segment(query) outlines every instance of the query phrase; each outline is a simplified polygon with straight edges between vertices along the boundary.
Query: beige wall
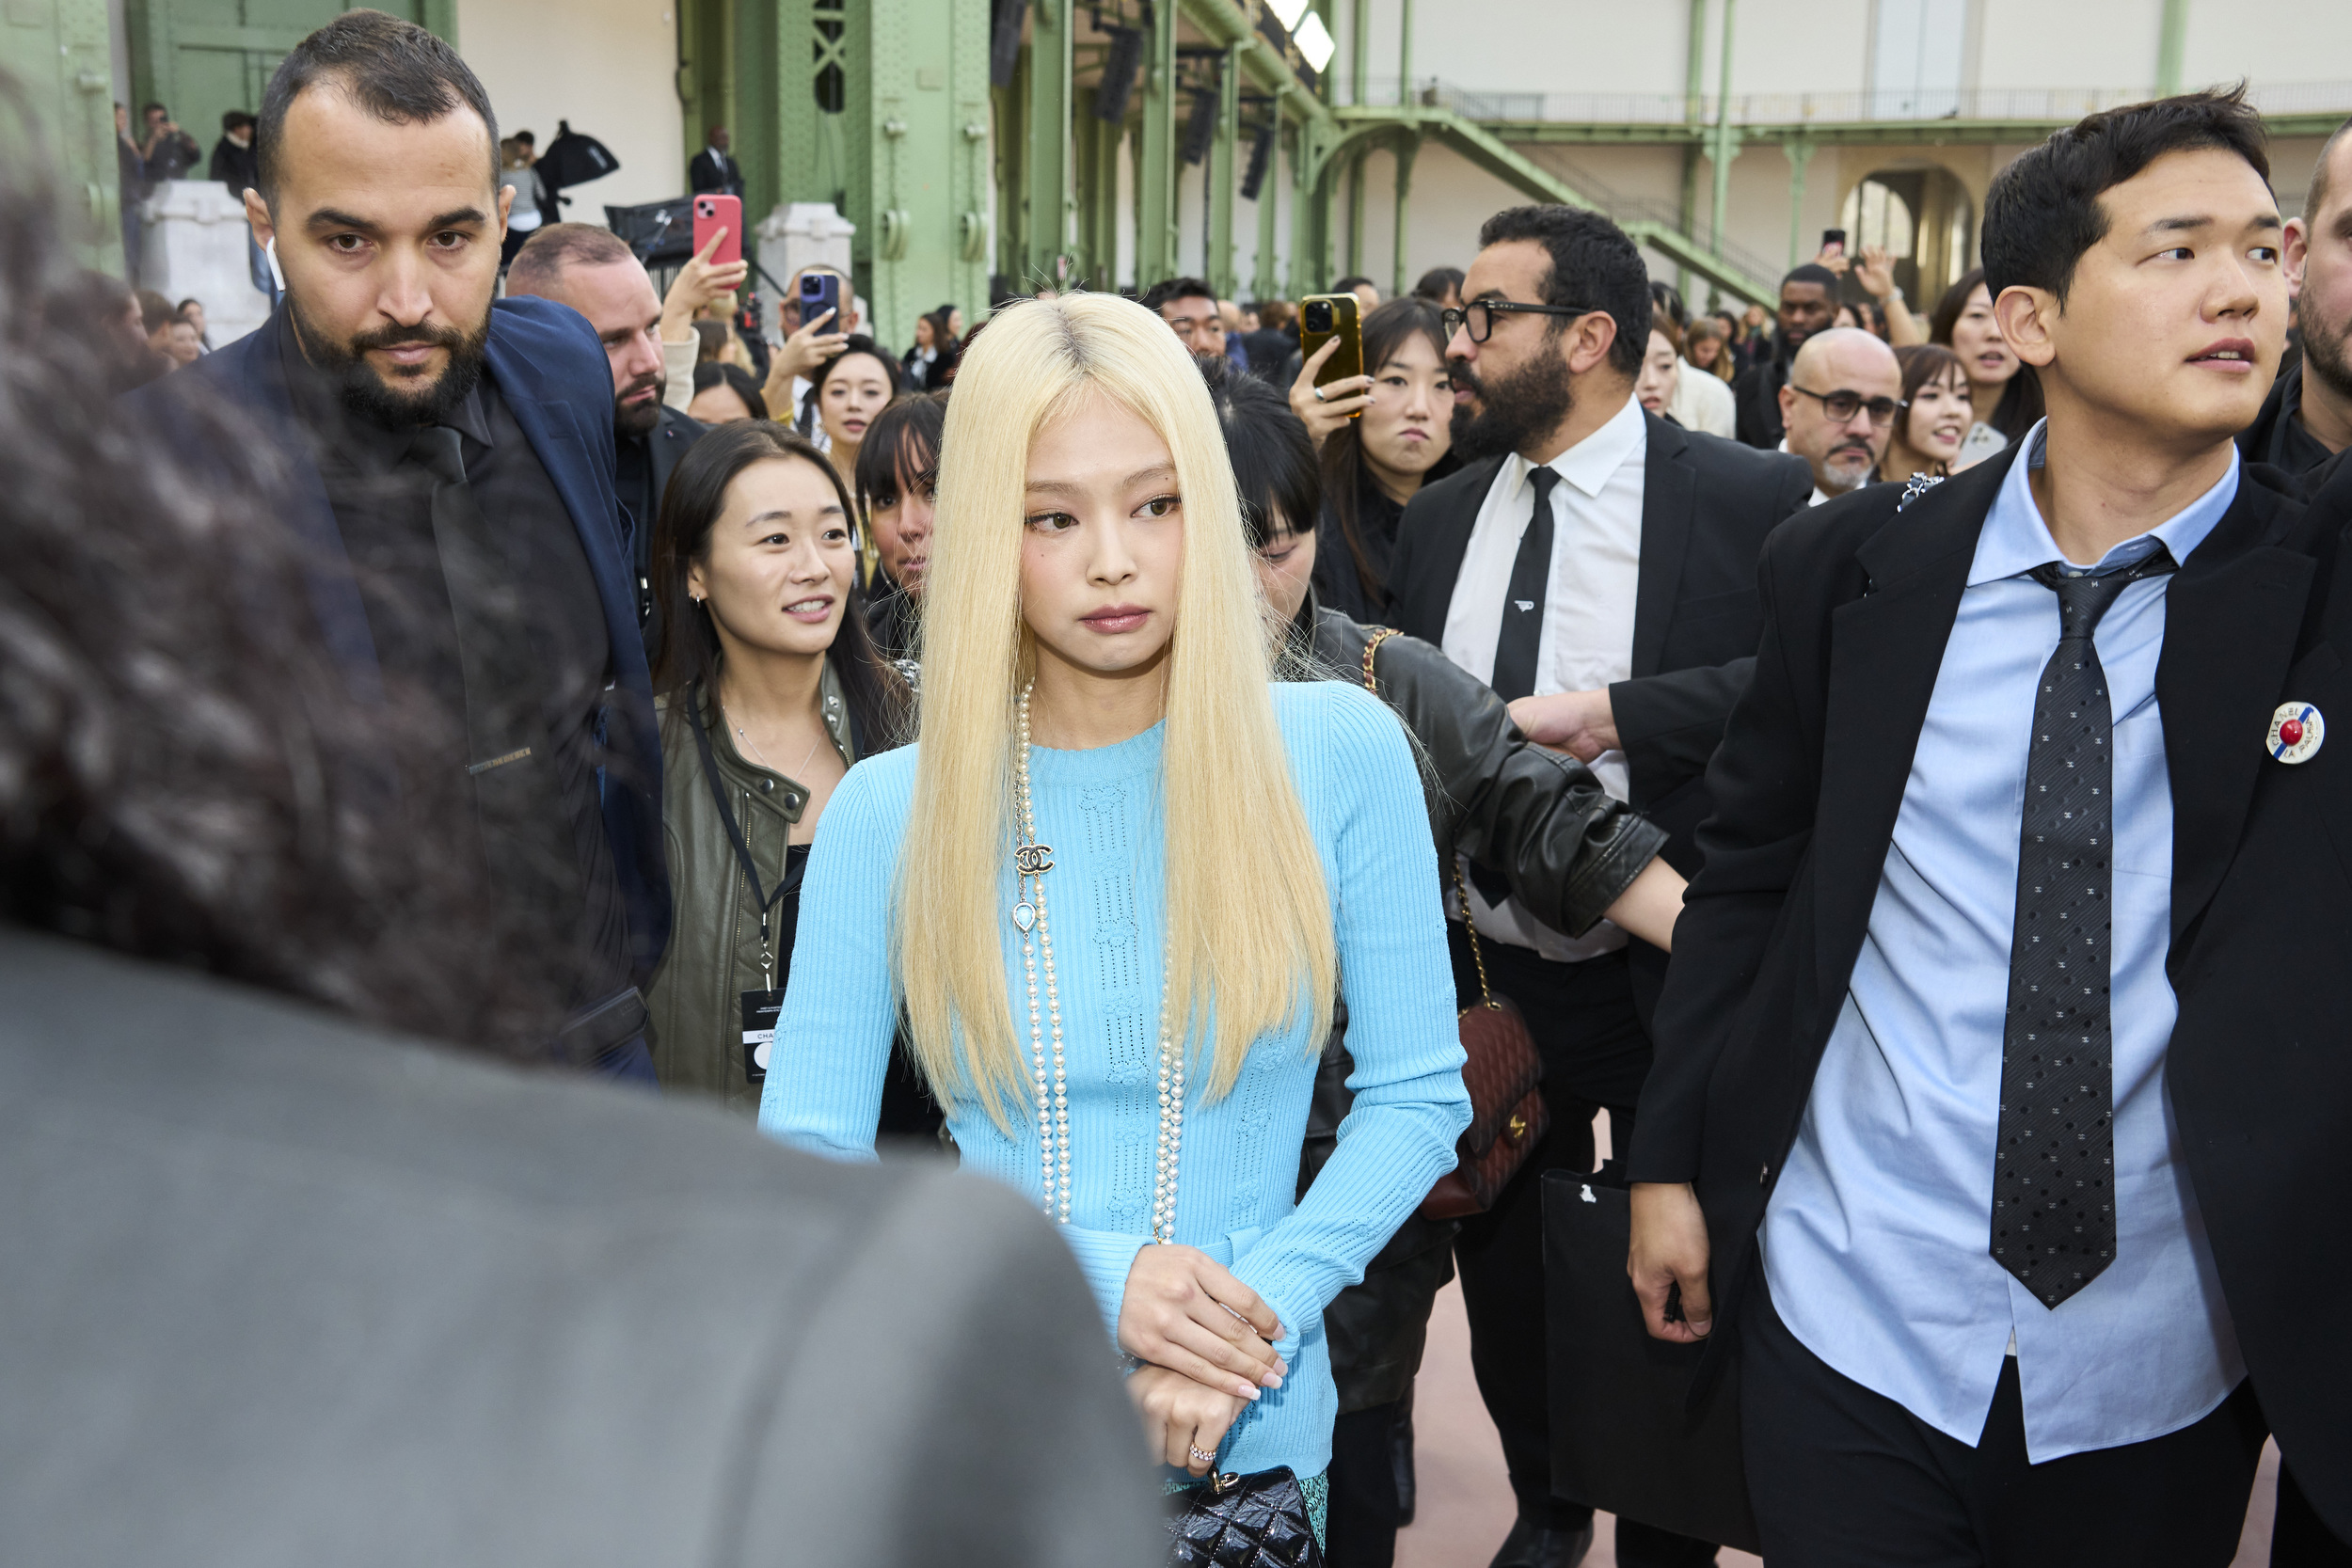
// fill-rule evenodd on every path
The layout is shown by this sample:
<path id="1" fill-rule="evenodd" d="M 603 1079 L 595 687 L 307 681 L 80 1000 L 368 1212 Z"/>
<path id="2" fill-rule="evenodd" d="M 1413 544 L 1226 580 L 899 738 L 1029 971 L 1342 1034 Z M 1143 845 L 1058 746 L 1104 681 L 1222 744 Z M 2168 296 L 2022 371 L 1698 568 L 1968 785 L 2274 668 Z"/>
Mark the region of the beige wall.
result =
<path id="1" fill-rule="evenodd" d="M 618 171 L 575 190 L 565 219 L 603 224 L 605 205 L 632 205 L 684 195 L 687 157 L 675 79 L 676 54 L 675 9 L 663 0 L 564 0 L 559 7 L 521 0 L 456 0 L 458 47 L 488 90 L 502 135 L 528 127 L 543 150 L 554 137 L 560 119 L 602 142 L 621 163 Z"/>

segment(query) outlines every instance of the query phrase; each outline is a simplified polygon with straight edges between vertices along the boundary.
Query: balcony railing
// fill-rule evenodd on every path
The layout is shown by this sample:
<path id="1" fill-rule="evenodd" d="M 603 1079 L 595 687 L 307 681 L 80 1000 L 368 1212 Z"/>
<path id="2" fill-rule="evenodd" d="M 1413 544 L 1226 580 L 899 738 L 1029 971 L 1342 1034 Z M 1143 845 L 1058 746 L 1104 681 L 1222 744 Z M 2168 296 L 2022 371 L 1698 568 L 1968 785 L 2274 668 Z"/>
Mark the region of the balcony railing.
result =
<path id="1" fill-rule="evenodd" d="M 2153 87 L 1993 88 L 1735 94 L 1728 101 L 1733 124 L 1768 126 L 1879 120 L 1915 122 L 1939 119 L 2058 122 L 2154 96 Z M 1367 103 L 1375 108 L 1414 104 L 1441 107 L 1475 120 L 1589 124 L 1677 124 L 1692 119 L 1711 125 L 1717 117 L 1718 96 L 1706 93 L 1694 101 L 1682 95 L 1480 91 L 1431 77 L 1407 82 L 1393 78 L 1366 78 Z M 2258 85 L 2249 88 L 2249 98 L 2265 115 L 2352 113 L 2352 81 Z M 1346 83 L 1333 83 L 1343 102 L 1354 102 Z"/>

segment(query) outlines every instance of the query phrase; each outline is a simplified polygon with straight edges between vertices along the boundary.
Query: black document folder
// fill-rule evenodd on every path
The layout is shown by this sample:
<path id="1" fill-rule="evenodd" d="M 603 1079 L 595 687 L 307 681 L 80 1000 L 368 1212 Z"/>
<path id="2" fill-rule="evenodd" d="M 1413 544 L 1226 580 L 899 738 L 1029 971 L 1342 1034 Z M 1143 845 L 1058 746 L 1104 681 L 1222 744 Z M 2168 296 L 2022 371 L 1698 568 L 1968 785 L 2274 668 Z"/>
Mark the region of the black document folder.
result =
<path id="1" fill-rule="evenodd" d="M 1752 1552 L 1759 1550 L 1741 1460 L 1736 1367 L 1726 1368 L 1694 1412 L 1688 1402 L 1704 1346 L 1673 1344 L 1649 1338 L 1626 1269 L 1629 1227 L 1629 1197 L 1613 1161 L 1597 1173 L 1546 1172 L 1543 1183 L 1553 1493 L 1654 1527 Z"/>

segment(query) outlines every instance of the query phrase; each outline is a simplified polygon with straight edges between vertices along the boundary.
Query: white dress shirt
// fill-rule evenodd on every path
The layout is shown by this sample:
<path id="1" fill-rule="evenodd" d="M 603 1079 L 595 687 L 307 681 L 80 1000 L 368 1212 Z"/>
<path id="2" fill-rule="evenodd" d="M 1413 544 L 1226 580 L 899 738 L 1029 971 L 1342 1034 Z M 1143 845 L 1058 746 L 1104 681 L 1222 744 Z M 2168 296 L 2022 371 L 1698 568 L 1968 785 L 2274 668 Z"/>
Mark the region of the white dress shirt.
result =
<path id="1" fill-rule="evenodd" d="M 1550 492 L 1553 535 L 1534 694 L 1599 689 L 1630 676 L 1645 483 L 1646 437 L 1644 410 L 1631 395 L 1609 421 L 1547 465 L 1560 476 Z M 1464 552 L 1441 638 L 1446 657 L 1482 681 L 1491 681 L 1497 643 L 1505 613 L 1518 613 L 1505 605 L 1519 542 L 1534 515 L 1533 465 L 1516 452 L 1504 460 L 1488 489 Z M 1624 932 L 1605 921 L 1578 940 L 1542 924 L 1512 901 L 1495 910 L 1471 889 L 1470 909 L 1482 935 L 1533 949 L 1549 959 L 1572 962 L 1621 948 Z M 1622 752 L 1611 751 L 1589 765 L 1606 790 L 1620 800 L 1629 798 L 1628 766 Z"/>
<path id="2" fill-rule="evenodd" d="M 1820 486 L 1817 483 L 1808 501 L 1807 506 L 1819 506 L 1831 499 Z M 1793 454 L 1785 436 L 1778 445 L 1777 451 L 1786 454 Z"/>

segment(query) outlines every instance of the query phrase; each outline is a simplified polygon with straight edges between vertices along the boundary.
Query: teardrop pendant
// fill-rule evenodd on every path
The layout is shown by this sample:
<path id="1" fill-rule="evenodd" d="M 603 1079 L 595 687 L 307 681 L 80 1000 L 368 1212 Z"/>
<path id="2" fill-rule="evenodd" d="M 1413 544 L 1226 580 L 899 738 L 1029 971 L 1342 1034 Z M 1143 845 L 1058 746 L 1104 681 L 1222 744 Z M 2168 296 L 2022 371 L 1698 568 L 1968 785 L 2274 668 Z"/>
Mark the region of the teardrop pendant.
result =
<path id="1" fill-rule="evenodd" d="M 1015 905 L 1011 912 L 1012 921 L 1022 932 L 1027 933 L 1035 927 L 1037 920 L 1036 911 L 1028 901 L 1023 900 Z"/>

